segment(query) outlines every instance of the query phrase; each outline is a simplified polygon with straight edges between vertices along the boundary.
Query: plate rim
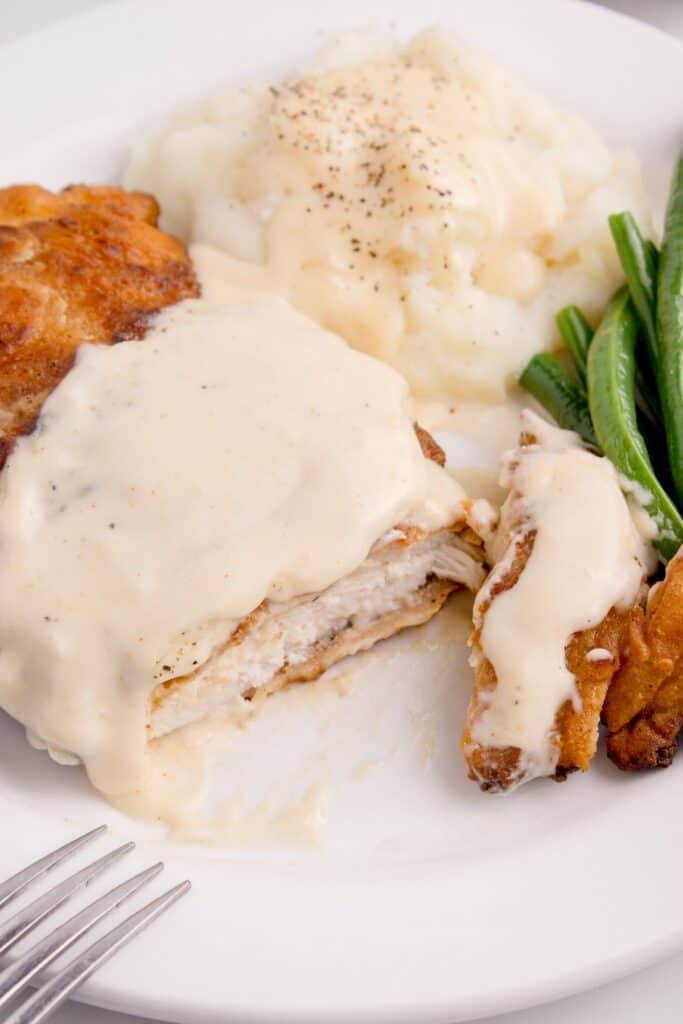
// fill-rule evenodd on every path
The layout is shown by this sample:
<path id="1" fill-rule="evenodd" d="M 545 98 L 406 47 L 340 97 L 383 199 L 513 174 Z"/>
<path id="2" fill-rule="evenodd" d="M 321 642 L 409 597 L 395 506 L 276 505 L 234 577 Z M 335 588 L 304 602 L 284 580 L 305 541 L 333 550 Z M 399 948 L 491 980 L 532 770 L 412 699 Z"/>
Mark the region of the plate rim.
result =
<path id="1" fill-rule="evenodd" d="M 340 1016 L 330 1012 L 323 1018 L 331 1024 L 368 1020 L 376 1024 L 389 1019 L 395 1024 L 418 1021 L 422 1024 L 451 1024 L 455 1020 L 472 1019 L 470 1012 L 480 1016 L 506 1012 L 564 997 L 623 976 L 633 970 L 650 964 L 683 946 L 683 919 L 678 926 L 645 947 L 635 948 L 610 962 L 602 961 L 588 970 L 584 966 L 570 970 L 541 987 L 533 985 L 499 992 L 479 1001 L 475 1007 L 456 1009 L 452 1002 L 406 1007 L 398 1016 L 394 1005 L 361 1017 L 357 1010 L 346 1010 Z M 215 1009 L 179 1007 L 172 997 L 154 997 L 143 988 L 125 992 L 118 986 L 112 987 L 107 974 L 96 976 L 75 996 L 80 1002 L 165 1020 L 219 1020 Z M 0 57 L 9 53 L 11 58 L 19 59 L 24 51 L 27 55 L 38 46 L 55 47 L 72 31 L 80 31 L 86 23 L 98 24 L 123 18 L 125 10 L 132 7 L 162 10 L 165 5 L 159 0 L 116 0 L 89 11 L 70 15 L 44 27 L 26 33 L 0 47 Z M 679 57 L 683 56 L 683 43 L 667 33 L 626 14 L 592 6 L 580 0 L 552 0 L 558 9 L 581 11 L 581 17 L 602 18 L 611 23 L 615 20 L 627 23 L 640 35 L 647 34 L 677 49 Z M 263 1006 L 256 1009 L 229 1007 L 221 1014 L 220 1020 L 240 1020 L 317 1022 L 323 1019 L 315 1007 L 294 1006 L 284 1009 Z M 486 4 L 502 6 L 504 0 L 485 0 Z M 538 6 L 540 0 L 527 0 L 527 6 Z"/>

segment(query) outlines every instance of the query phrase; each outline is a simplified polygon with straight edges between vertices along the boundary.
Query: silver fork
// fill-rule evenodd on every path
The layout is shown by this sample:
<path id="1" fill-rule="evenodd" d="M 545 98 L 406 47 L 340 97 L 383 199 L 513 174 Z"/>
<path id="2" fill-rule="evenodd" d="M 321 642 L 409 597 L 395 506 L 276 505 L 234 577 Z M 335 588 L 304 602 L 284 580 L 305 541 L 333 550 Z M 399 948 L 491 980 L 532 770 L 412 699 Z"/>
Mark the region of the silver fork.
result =
<path id="1" fill-rule="evenodd" d="M 15 913 L 0 926 L 0 1024 L 41 1024 L 95 971 L 136 935 L 190 889 L 190 881 L 183 881 L 139 909 L 70 961 L 54 977 L 43 981 L 36 976 L 116 908 L 162 871 L 164 863 L 157 863 L 114 887 L 34 944 L 15 960 L 4 965 L 2 959 L 7 952 L 68 900 L 133 849 L 136 844 L 129 842 L 106 854 L 69 877 Z M 37 860 L 0 885 L 0 912 L 29 886 L 107 830 L 101 825 Z M 8 1005 L 32 982 L 38 986 L 19 1007 L 3 1015 Z"/>

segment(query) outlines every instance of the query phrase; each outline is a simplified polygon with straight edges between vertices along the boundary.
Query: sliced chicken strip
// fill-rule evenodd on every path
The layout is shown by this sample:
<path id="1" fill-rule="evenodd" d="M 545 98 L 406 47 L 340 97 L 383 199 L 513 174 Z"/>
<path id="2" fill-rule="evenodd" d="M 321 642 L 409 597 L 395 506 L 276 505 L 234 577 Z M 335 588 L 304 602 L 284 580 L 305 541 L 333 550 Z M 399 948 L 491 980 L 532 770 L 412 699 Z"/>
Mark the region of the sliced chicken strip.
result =
<path id="1" fill-rule="evenodd" d="M 574 770 L 586 770 L 596 749 L 601 709 L 610 681 L 619 666 L 636 600 L 651 561 L 651 552 L 638 535 L 612 464 L 582 448 L 577 436 L 551 427 L 532 413 L 524 412 L 522 446 L 506 456 L 501 483 L 511 488 L 492 547 L 493 569 L 475 602 L 475 628 L 471 639 L 476 677 L 463 738 L 463 751 L 471 777 L 485 790 L 503 791 L 541 775 L 561 779 Z"/>

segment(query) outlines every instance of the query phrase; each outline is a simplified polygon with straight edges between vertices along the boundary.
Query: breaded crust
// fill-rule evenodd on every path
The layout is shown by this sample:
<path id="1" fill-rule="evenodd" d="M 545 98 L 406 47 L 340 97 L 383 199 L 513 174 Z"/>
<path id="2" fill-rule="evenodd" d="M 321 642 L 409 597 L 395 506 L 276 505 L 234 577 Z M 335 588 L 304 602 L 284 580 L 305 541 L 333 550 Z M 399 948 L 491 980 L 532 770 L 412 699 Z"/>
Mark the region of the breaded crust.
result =
<path id="1" fill-rule="evenodd" d="M 185 246 L 156 227 L 160 208 L 153 197 L 110 186 L 74 186 L 55 194 L 33 184 L 0 189 L 0 467 L 11 449 L 15 435 L 32 429 L 43 402 L 71 367 L 78 346 L 85 342 L 105 344 L 143 336 L 149 315 L 168 305 L 200 293 Z"/>
<path id="2" fill-rule="evenodd" d="M 624 771 L 669 766 L 676 752 L 679 734 L 683 725 L 683 557 L 678 556 L 669 563 L 665 579 L 651 590 L 646 613 L 639 609 L 634 614 L 629 632 L 627 657 L 608 692 L 603 717 L 608 730 L 607 748 L 610 759 Z"/>

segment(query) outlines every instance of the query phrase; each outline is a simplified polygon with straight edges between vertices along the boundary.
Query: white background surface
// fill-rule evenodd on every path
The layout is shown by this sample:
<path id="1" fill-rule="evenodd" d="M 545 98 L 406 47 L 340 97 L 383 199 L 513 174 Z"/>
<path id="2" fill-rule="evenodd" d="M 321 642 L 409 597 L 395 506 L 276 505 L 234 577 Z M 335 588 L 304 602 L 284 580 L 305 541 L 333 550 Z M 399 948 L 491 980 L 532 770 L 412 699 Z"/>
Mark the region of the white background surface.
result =
<path id="1" fill-rule="evenodd" d="M 673 1024 L 681 1019 L 680 1007 L 683 1002 L 683 954 L 647 971 L 641 972 L 626 980 L 560 1003 L 497 1018 L 499 1024 L 568 1024 L 585 1019 L 589 1021 L 598 1020 L 605 1024 L 634 1024 L 646 1021 L 658 1024 Z M 97 0 L 0 0 L 0 43 L 57 19 L 92 7 Z M 683 36 L 683 0 L 609 0 L 608 6 L 642 18 Z M 64 1009 L 55 1019 L 60 1024 L 144 1024 L 140 1020 L 73 1004 Z M 453 969 L 457 972 L 457 958 Z"/>

